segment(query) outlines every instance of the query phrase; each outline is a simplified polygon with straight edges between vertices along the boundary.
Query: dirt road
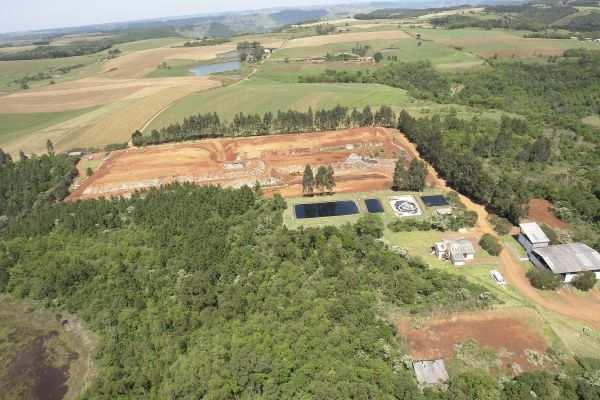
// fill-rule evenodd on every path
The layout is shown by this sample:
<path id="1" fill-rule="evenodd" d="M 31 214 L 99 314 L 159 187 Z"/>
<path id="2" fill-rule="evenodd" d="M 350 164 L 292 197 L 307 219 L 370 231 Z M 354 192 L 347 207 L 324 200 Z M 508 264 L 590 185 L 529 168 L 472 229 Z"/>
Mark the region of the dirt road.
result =
<path id="1" fill-rule="evenodd" d="M 515 259 L 506 248 L 500 253 L 501 271 L 507 281 L 524 296 L 539 306 L 553 312 L 588 324 L 600 330 L 600 294 L 597 290 L 585 296 L 573 293 L 564 288 L 556 293 L 545 293 L 534 288 L 530 284 L 525 274 L 525 270 L 519 261 Z M 482 205 L 475 203 L 468 198 L 459 194 L 461 200 L 469 210 L 476 212 L 478 216 L 478 221 L 475 228 L 480 235 L 487 233 L 498 236 L 488 220 L 488 213 Z M 439 177 L 435 169 L 426 163 L 429 174 L 436 187 L 445 192 L 452 190 L 443 179 Z M 398 141 L 414 158 L 419 156 L 417 149 L 403 134 L 398 134 Z"/>

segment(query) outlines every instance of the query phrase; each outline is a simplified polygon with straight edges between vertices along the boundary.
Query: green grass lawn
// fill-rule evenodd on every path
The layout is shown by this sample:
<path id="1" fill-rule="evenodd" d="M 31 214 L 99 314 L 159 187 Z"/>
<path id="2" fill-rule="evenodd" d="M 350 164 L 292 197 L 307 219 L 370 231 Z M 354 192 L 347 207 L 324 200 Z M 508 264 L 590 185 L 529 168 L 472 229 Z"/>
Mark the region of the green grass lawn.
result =
<path id="1" fill-rule="evenodd" d="M 13 140 L 20 136 L 30 134 L 34 132 L 79 116 L 97 109 L 99 107 L 91 107 L 82 109 L 59 112 L 37 113 L 12 113 L 6 114 L 0 113 L 0 145 Z"/>
<path id="2" fill-rule="evenodd" d="M 416 200 L 423 213 L 422 218 L 426 218 L 431 217 L 432 211 L 423 204 L 420 198 L 422 193 L 406 192 L 397 192 L 390 190 L 384 191 L 363 192 L 349 193 L 338 193 L 331 195 L 308 197 L 300 197 L 287 199 L 288 208 L 284 211 L 284 224 L 289 228 L 296 228 L 300 226 L 311 227 L 333 225 L 342 225 L 348 223 L 354 223 L 363 215 L 369 214 L 368 213 L 364 200 L 369 199 L 379 199 L 385 212 L 378 214 L 386 225 L 398 218 L 392 209 L 388 199 L 391 197 L 405 195 L 412 195 Z M 297 219 L 294 214 L 294 205 L 299 204 L 337 201 L 350 200 L 355 202 L 359 210 L 359 214 L 352 215 L 321 218 Z M 425 194 L 439 194 L 439 192 L 426 189 Z"/>

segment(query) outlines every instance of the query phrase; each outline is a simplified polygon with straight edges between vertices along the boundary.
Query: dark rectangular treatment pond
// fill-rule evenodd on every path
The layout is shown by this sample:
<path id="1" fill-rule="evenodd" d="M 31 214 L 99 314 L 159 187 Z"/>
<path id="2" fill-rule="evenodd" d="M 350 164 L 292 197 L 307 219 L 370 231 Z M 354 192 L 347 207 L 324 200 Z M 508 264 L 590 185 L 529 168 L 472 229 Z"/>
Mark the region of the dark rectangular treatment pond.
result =
<path id="1" fill-rule="evenodd" d="M 299 204 L 295 205 L 295 214 L 297 219 L 317 218 L 324 217 L 341 216 L 358 214 L 358 207 L 354 201 L 334 201 L 332 202 L 311 203 L 303 204 Z"/>
<path id="2" fill-rule="evenodd" d="M 369 213 L 383 213 L 384 211 L 383 207 L 379 199 L 365 199 L 365 204 Z"/>
<path id="3" fill-rule="evenodd" d="M 432 195 L 428 196 L 421 196 L 421 198 L 424 203 L 427 207 L 432 207 L 449 205 L 447 200 L 444 196 L 440 195 Z"/>

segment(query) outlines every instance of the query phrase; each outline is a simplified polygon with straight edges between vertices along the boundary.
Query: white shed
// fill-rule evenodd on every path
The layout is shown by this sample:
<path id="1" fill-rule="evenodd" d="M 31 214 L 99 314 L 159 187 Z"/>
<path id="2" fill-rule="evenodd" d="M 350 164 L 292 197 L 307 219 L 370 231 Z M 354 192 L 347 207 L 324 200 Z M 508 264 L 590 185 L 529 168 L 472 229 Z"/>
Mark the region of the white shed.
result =
<path id="1" fill-rule="evenodd" d="M 528 223 L 523 223 L 519 225 L 520 231 L 518 238 L 519 243 L 524 247 L 528 254 L 534 249 L 548 247 L 550 240 L 538 224 L 534 222 L 530 222 Z"/>

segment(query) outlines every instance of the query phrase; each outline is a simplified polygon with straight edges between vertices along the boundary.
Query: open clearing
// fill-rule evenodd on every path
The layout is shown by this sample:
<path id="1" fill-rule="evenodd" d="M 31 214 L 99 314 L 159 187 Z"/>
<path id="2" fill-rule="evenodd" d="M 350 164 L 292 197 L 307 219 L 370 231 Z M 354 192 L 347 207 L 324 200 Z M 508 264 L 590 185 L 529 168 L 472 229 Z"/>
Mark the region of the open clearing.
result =
<path id="1" fill-rule="evenodd" d="M 549 201 L 542 199 L 531 199 L 528 205 L 528 219 L 538 222 L 542 222 L 552 228 L 564 230 L 570 229 L 568 223 L 559 219 L 553 214 L 552 209 L 553 205 Z"/>
<path id="2" fill-rule="evenodd" d="M 155 187 L 172 182 L 191 182 L 204 185 L 212 184 L 232 187 L 251 186 L 258 180 L 266 192 L 278 192 L 285 196 L 299 196 L 302 192 L 302 173 L 306 164 L 315 166 L 331 164 L 335 168 L 337 192 L 351 192 L 386 189 L 391 183 L 395 161 L 400 150 L 395 142 L 396 132 L 380 128 L 359 128 L 330 132 L 263 136 L 259 137 L 214 139 L 186 143 L 170 144 L 125 150 L 112 153 L 109 158 L 94 175 L 73 192 L 69 200 L 85 199 L 129 194 L 138 189 Z M 353 153 L 369 159 L 348 159 Z"/>
<path id="3" fill-rule="evenodd" d="M 428 360 L 442 358 L 448 361 L 455 357 L 456 346 L 472 340 L 476 341 L 478 345 L 495 351 L 504 368 L 510 368 L 514 362 L 523 370 L 534 370 L 537 366 L 528 361 L 527 352 L 534 351 L 541 354 L 547 350 L 546 340 L 538 331 L 544 324 L 543 320 L 534 312 L 523 309 L 513 309 L 509 311 L 487 311 L 459 314 L 450 317 L 436 318 L 417 324 L 407 320 L 400 320 L 397 325 L 399 331 L 407 341 L 411 356 L 415 359 L 423 359 Z"/>
<path id="4" fill-rule="evenodd" d="M 583 123 L 593 127 L 595 128 L 599 128 L 600 130 L 600 115 L 594 115 L 583 118 L 582 121 Z"/>

